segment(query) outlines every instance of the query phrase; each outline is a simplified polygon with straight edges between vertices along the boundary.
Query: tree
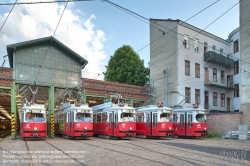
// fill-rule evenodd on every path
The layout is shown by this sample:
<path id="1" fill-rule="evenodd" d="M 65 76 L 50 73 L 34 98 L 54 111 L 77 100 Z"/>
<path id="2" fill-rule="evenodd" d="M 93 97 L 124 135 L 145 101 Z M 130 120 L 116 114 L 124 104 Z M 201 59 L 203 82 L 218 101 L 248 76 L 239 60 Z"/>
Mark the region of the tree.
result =
<path id="1" fill-rule="evenodd" d="M 127 45 L 123 45 L 122 47 L 118 48 L 115 52 L 113 56 L 111 56 L 107 66 L 105 66 L 107 70 L 103 73 L 104 75 L 104 80 L 113 82 L 124 83 L 133 85 L 144 86 L 145 84 L 145 78 L 149 73 L 149 69 L 144 67 L 144 61 L 140 59 L 139 55 L 133 50 L 131 46 Z"/>

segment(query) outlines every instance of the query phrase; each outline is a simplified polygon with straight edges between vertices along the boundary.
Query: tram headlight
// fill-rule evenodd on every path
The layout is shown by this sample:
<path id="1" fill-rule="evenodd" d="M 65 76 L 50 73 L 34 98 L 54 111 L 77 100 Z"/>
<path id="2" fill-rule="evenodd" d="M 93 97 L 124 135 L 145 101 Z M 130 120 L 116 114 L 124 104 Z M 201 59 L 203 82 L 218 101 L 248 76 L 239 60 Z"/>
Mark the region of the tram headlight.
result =
<path id="1" fill-rule="evenodd" d="M 129 130 L 132 130 L 132 127 L 130 127 Z"/>
<path id="2" fill-rule="evenodd" d="M 169 131 L 170 130 L 173 128 L 169 127 Z"/>
<path id="3" fill-rule="evenodd" d="M 208 129 L 204 128 L 205 131 Z"/>
<path id="4" fill-rule="evenodd" d="M 87 127 L 84 127 L 85 130 L 87 130 Z"/>
<path id="5" fill-rule="evenodd" d="M 37 130 L 37 127 L 34 127 L 34 130 Z"/>

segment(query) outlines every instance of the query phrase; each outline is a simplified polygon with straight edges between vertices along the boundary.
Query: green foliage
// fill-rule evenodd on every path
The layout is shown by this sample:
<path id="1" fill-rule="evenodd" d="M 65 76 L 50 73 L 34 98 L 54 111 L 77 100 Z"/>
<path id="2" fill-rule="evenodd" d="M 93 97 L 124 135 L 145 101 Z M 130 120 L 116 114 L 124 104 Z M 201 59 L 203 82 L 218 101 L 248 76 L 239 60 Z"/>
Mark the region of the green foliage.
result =
<path id="1" fill-rule="evenodd" d="M 213 132 L 209 133 L 208 132 L 207 138 L 220 138 L 221 137 L 220 134 L 216 133 L 211 133 Z"/>
<path id="2" fill-rule="evenodd" d="M 118 48 L 115 52 L 113 56 L 111 56 L 107 66 L 105 66 L 107 70 L 104 74 L 104 80 L 113 82 L 124 83 L 134 85 L 143 86 L 145 85 L 145 81 L 146 75 L 150 74 L 149 73 L 149 69 L 144 67 L 144 61 L 140 59 L 139 55 L 133 50 L 131 46 L 125 45 L 121 46 L 123 47 Z"/>

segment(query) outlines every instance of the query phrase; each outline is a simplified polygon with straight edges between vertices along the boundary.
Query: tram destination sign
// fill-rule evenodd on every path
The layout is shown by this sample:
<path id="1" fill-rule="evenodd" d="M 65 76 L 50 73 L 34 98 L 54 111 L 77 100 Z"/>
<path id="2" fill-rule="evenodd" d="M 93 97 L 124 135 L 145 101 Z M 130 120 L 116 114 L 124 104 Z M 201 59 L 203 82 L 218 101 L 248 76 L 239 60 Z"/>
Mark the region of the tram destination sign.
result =
<path id="1" fill-rule="evenodd" d="M 95 110 L 97 110 L 111 107 L 111 102 L 106 102 L 108 103 L 105 103 L 98 105 L 92 107 L 93 112 Z"/>

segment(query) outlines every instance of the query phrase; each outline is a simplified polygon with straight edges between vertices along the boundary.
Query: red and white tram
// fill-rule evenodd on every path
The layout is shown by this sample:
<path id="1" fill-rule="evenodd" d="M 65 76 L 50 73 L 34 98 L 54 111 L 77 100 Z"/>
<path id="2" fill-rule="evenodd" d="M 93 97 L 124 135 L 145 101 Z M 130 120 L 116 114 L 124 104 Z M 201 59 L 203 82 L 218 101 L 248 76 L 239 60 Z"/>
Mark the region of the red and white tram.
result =
<path id="1" fill-rule="evenodd" d="M 30 104 L 24 104 L 24 105 L 21 110 L 20 115 L 20 134 L 23 139 L 28 138 L 35 138 L 33 137 L 39 138 L 43 138 L 45 139 L 47 135 L 47 130 L 46 111 L 46 107 L 45 109 L 44 105 L 32 104 L 28 103 Z"/>
<path id="2" fill-rule="evenodd" d="M 176 109 L 173 109 L 175 125 L 175 134 L 179 136 L 180 137 L 197 137 L 206 136 L 207 134 L 207 127 L 206 116 L 207 112 L 205 109 L 199 108 L 180 108 Z"/>
<path id="3" fill-rule="evenodd" d="M 94 134 L 97 135 L 104 137 L 116 137 L 120 138 L 125 137 L 135 137 L 136 135 L 136 127 L 135 114 L 135 110 L 133 107 L 129 107 L 126 103 L 123 107 L 122 105 L 113 104 L 110 102 L 102 104 L 93 107 L 94 117 Z"/>
<path id="4" fill-rule="evenodd" d="M 166 107 L 159 107 L 155 105 L 149 105 L 149 106 L 138 108 L 136 111 L 136 134 L 137 136 L 148 137 L 157 137 L 174 136 L 174 125 L 173 121 L 172 108 Z"/>
<path id="5" fill-rule="evenodd" d="M 55 134 L 58 135 L 62 135 L 63 137 L 72 138 L 84 138 L 93 136 L 93 118 L 92 120 L 93 113 L 92 108 L 87 105 L 89 104 L 76 105 L 69 102 L 61 106 L 55 114 Z"/>

